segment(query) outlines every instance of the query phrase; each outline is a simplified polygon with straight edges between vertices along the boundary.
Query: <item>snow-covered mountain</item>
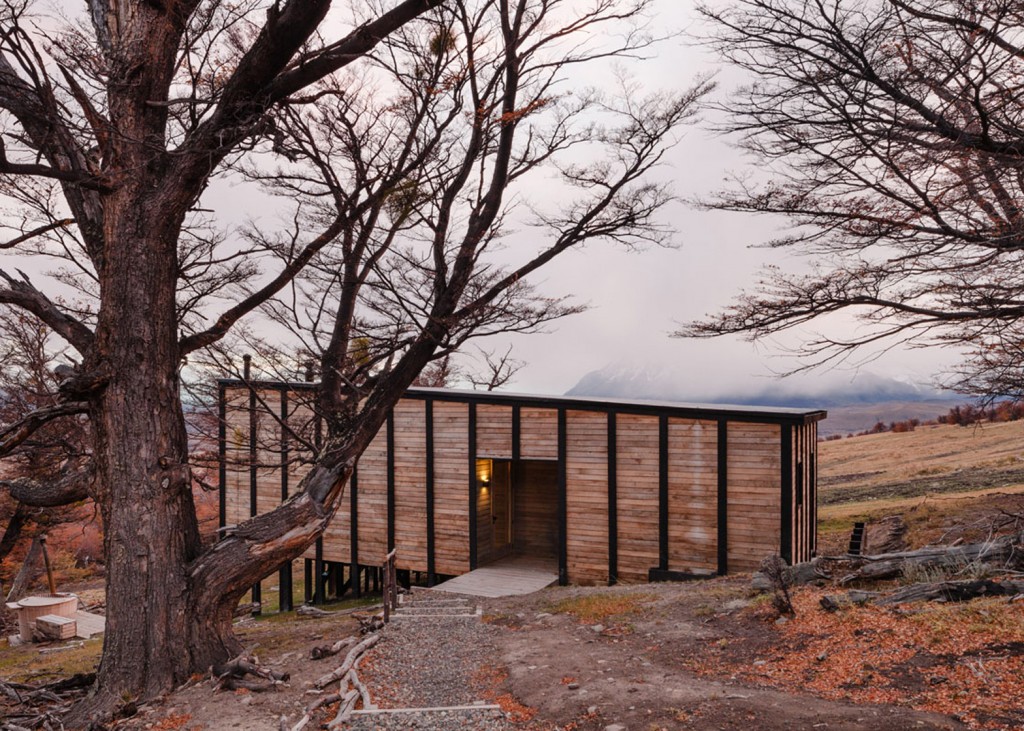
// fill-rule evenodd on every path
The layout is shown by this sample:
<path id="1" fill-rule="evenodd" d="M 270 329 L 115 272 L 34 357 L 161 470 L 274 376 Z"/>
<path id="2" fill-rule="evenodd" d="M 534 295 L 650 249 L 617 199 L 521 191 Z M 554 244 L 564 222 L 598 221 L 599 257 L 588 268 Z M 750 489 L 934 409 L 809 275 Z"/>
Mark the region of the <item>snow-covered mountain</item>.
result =
<path id="1" fill-rule="evenodd" d="M 778 406 L 802 408 L 829 408 L 890 402 L 963 401 L 963 397 L 917 381 L 911 377 L 894 377 L 862 370 L 855 373 L 834 371 L 803 373 L 781 378 L 747 378 L 740 381 L 717 385 L 697 368 L 682 368 L 641 366 L 619 363 L 588 373 L 569 391 L 567 395 L 666 400 L 690 402 L 745 404 L 755 406 Z"/>

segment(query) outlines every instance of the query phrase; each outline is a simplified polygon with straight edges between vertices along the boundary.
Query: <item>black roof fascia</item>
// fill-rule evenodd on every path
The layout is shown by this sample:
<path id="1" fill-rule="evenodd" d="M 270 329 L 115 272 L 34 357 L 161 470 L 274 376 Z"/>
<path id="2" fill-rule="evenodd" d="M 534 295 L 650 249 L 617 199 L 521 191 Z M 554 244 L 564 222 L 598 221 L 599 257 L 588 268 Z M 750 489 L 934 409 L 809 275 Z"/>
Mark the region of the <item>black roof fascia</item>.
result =
<path id="1" fill-rule="evenodd" d="M 777 407 L 755 407 L 727 404 L 708 404 L 568 396 L 552 396 L 503 392 L 413 387 L 406 390 L 405 398 L 499 405 L 515 405 L 537 408 L 563 408 L 575 410 L 652 415 L 668 414 L 674 417 L 711 420 L 722 418 L 737 421 L 806 425 L 827 418 L 827 411 Z M 224 387 L 250 387 L 271 390 L 315 390 L 319 384 L 314 382 L 290 382 L 270 380 L 254 380 L 248 383 L 239 379 L 221 379 L 217 382 Z"/>

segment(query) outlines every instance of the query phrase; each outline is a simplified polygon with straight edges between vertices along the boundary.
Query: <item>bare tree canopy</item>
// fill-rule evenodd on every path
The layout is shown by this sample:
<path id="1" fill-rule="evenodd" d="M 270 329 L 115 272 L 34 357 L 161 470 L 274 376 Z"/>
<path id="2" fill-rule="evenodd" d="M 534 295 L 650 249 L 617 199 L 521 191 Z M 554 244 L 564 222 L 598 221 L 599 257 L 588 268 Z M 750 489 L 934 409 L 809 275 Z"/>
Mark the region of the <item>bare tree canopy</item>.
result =
<path id="1" fill-rule="evenodd" d="M 354 465 L 404 390 L 429 366 L 427 378 L 450 378 L 450 358 L 471 340 L 498 332 L 529 332 L 578 309 L 561 295 L 545 298 L 527 279 L 561 253 L 599 239 L 634 247 L 670 243 L 671 232 L 657 216 L 672 194 L 652 173 L 710 85 L 705 79 L 675 94 L 647 94 L 623 74 L 616 89 L 602 92 L 571 83 L 578 68 L 641 56 L 650 46 L 647 0 L 408 0 L 362 4 L 347 17 L 324 2 L 92 2 L 87 20 L 70 26 L 9 2 L 0 12 L 0 186 L 12 231 L 0 248 L 57 263 L 52 279 L 0 271 L 0 302 L 42 322 L 78 352 L 61 374 L 58 402 L 0 427 L 0 457 L 58 418 L 87 413 L 91 443 L 88 491 L 101 510 L 107 569 L 107 629 L 97 691 L 71 721 L 81 724 L 93 710 L 105 716 L 126 698 L 151 698 L 239 652 L 231 627 L 232 611 L 247 588 L 308 548 L 331 520 Z M 201 541 L 191 489 L 194 481 L 181 403 L 181 366 L 211 361 L 232 369 L 231 337 L 271 325 L 265 356 L 294 374 L 308 357 L 322 374 L 317 403 L 326 437 L 310 471 L 283 506 L 234 527 L 211 546 Z M 242 236 L 223 224 L 209 183 L 218 177 L 257 185 L 293 216 L 279 231 L 255 225 Z M 494 360 L 487 386 L 499 385 L 514 365 L 507 354 Z M 513 225 L 530 228 L 529 240 L 501 252 Z M 556 191 L 532 198 L 538 179 Z M 22 499 L 47 500 L 23 483 Z"/>
<path id="2" fill-rule="evenodd" d="M 862 3 L 797 0 L 740 0 L 723 9 L 704 6 L 701 11 L 715 29 L 712 44 L 731 62 L 751 73 L 755 80 L 721 108 L 731 116 L 727 128 L 762 165 L 764 177 L 740 179 L 706 204 L 716 209 L 788 216 L 794 227 L 769 245 L 801 253 L 809 261 L 809 274 L 769 268 L 759 286 L 718 316 L 684 327 L 680 335 L 705 337 L 733 332 L 762 338 L 849 307 L 863 325 L 848 337 L 822 335 L 804 345 L 804 354 L 817 363 L 845 358 L 859 347 L 911 340 L 919 344 L 967 346 L 973 353 L 960 386 L 988 391 L 1024 386 L 1024 362 L 1019 357 L 1024 330 L 1024 282 L 1021 202 L 1024 198 L 1024 6 L 1011 0 L 872 0 Z"/>

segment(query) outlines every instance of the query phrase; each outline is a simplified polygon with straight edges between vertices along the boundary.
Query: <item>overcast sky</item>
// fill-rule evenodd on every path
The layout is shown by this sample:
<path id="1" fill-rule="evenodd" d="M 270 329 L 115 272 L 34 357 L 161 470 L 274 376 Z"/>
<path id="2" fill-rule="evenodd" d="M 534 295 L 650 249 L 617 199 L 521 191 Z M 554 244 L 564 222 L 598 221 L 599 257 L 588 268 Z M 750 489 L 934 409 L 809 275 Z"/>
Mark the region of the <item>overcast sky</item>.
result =
<path id="1" fill-rule="evenodd" d="M 749 390 L 751 382 L 767 382 L 774 373 L 791 370 L 797 363 L 784 356 L 785 348 L 771 342 L 755 345 L 735 339 L 688 341 L 668 337 L 678 323 L 696 318 L 725 306 L 744 287 L 754 282 L 759 268 L 770 260 L 790 269 L 804 265 L 781 253 L 752 247 L 779 233 L 770 221 L 736 214 L 699 211 L 679 202 L 666 211 L 667 220 L 678 230 L 677 248 L 627 252 L 609 245 L 593 245 L 582 251 L 568 253 L 542 269 L 535 280 L 545 295 L 573 294 L 577 301 L 591 305 L 589 311 L 551 325 L 548 333 L 488 342 L 485 346 L 501 351 L 511 341 L 515 358 L 527 362 L 509 388 L 520 391 L 557 394 L 565 392 L 589 371 L 617 365 L 643 367 L 666 374 L 693 400 Z M 678 146 L 669 153 L 663 175 L 670 176 L 680 197 L 706 194 L 721 185 L 726 174 L 742 170 L 750 164 L 725 140 L 699 125 L 688 128 Z M 632 70 L 651 89 L 689 86 L 699 73 L 717 72 L 720 85 L 716 95 L 725 95 L 741 81 L 735 71 L 721 67 L 711 53 L 681 36 L 660 44 L 655 58 Z M 952 360 L 952 354 L 899 348 L 864 367 L 874 372 L 927 382 Z M 228 186 L 212 193 L 222 221 L 241 222 L 251 215 L 258 221 L 261 202 L 251 197 L 252 190 L 233 190 Z M 658 28 L 699 32 L 690 1 L 659 0 Z M 814 380 L 850 381 L 852 370 L 810 374 Z M 80 10 L 80 3 L 52 0 L 57 8 Z M 508 257 L 515 262 L 515 234 L 509 238 Z"/>
<path id="2" fill-rule="evenodd" d="M 678 322 L 694 319 L 727 305 L 740 290 L 756 281 L 759 268 L 769 262 L 791 269 L 807 265 L 787 254 L 756 247 L 780 232 L 783 221 L 723 212 L 700 211 L 681 203 L 672 206 L 666 217 L 678 231 L 675 249 L 629 253 L 610 246 L 595 246 L 565 255 L 540 272 L 546 294 L 572 293 L 591 310 L 553 325 L 549 334 L 514 337 L 515 356 L 527 363 L 510 389 L 557 394 L 569 389 L 587 372 L 618 364 L 646 367 L 672 375 L 691 399 L 749 390 L 752 381 L 768 381 L 778 373 L 792 370 L 798 363 L 784 353 L 802 336 L 796 332 L 786 342 L 753 344 L 734 338 L 693 341 L 668 337 Z M 667 168 L 681 197 L 701 196 L 723 185 L 726 174 L 751 170 L 751 163 L 725 139 L 709 131 L 707 123 L 689 128 L 679 145 L 669 153 Z M 743 80 L 735 70 L 722 66 L 711 51 L 682 38 L 664 42 L 655 58 L 639 67 L 638 73 L 650 88 L 685 86 L 699 73 L 714 72 L 720 85 L 715 97 L 726 95 Z M 955 360 L 953 353 L 899 347 L 875 359 L 867 351 L 858 360 L 870 359 L 862 368 L 883 375 L 925 383 Z M 658 24 L 701 34 L 691 1 L 661 0 Z M 857 370 L 850 364 L 842 368 L 798 376 L 816 381 L 849 382 Z M 829 326 L 849 330 L 852 319 L 844 316 Z"/>

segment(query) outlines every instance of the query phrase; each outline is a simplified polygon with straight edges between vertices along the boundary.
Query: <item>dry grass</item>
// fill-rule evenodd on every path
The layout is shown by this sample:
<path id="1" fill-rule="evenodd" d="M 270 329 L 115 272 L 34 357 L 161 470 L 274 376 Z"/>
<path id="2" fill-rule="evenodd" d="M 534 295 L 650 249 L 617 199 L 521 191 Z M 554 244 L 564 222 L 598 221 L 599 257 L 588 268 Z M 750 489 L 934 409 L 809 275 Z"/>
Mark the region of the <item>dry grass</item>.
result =
<path id="1" fill-rule="evenodd" d="M 638 612 L 656 598 L 654 594 L 596 593 L 562 599 L 550 606 L 550 612 L 569 614 L 581 622 L 587 624 L 606 623 L 610 621 L 620 621 Z"/>
<path id="2" fill-rule="evenodd" d="M 868 435 L 820 443 L 819 460 L 819 477 L 824 490 L 877 485 L 930 476 L 944 475 L 954 471 L 969 468 L 1004 469 L 1024 467 L 1024 457 L 1021 447 L 1024 442 L 1024 421 L 963 427 L 944 425 L 918 427 L 914 432 Z"/>
<path id="3" fill-rule="evenodd" d="M 39 650 L 61 647 L 60 645 L 41 645 L 29 643 L 18 647 L 10 647 L 4 640 L 0 647 L 0 678 L 11 681 L 39 683 L 72 676 L 77 673 L 92 673 L 98 664 L 102 647 L 102 638 L 97 637 L 78 644 L 72 643 L 65 645 L 66 649 L 43 653 Z"/>

